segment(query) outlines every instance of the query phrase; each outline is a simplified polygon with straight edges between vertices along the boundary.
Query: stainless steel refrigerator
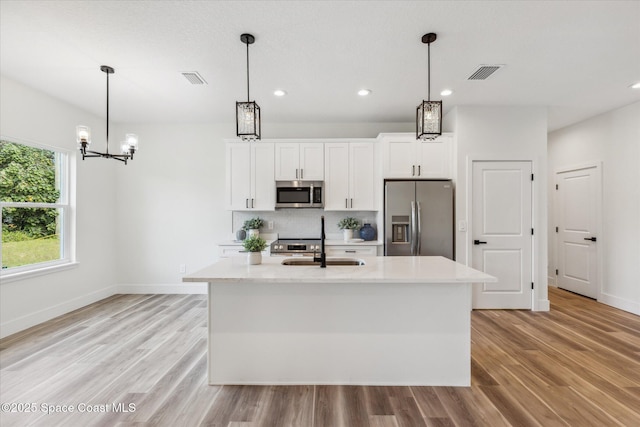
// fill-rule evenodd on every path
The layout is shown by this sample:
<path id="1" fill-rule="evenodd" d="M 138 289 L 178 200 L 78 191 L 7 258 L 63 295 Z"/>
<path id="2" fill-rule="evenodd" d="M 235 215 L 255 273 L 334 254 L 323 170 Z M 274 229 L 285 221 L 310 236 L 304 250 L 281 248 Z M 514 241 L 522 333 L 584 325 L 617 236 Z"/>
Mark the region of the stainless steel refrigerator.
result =
<path id="1" fill-rule="evenodd" d="M 443 256 L 454 260 L 454 232 L 453 228 L 454 218 L 454 212 L 453 183 L 449 180 L 415 181 L 390 180 L 385 182 L 385 211 L 384 215 L 385 229 L 385 256 Z"/>

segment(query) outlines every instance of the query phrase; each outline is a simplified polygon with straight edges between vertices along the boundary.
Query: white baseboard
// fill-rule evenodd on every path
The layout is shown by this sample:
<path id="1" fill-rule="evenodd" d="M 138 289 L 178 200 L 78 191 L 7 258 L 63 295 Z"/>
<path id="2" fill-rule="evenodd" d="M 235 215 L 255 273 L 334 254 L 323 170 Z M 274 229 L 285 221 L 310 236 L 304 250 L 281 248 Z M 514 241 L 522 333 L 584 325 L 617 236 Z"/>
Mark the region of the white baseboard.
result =
<path id="1" fill-rule="evenodd" d="M 554 274 L 554 276 L 548 276 L 548 285 L 552 286 L 557 287 L 557 278 Z"/>
<path id="2" fill-rule="evenodd" d="M 70 312 L 111 296 L 115 294 L 116 287 L 112 286 L 73 299 L 57 305 L 32 313 L 20 317 L 0 324 L 0 339 L 24 330 L 59 316 Z"/>
<path id="3" fill-rule="evenodd" d="M 638 315 L 640 315 L 640 303 L 630 300 L 605 293 L 601 293 L 599 296 L 598 301 L 616 308 Z"/>
<path id="4" fill-rule="evenodd" d="M 207 294 L 207 283 L 200 283 L 190 282 L 192 283 L 172 284 L 120 284 L 115 287 L 116 291 L 115 293 L 124 294 Z"/>

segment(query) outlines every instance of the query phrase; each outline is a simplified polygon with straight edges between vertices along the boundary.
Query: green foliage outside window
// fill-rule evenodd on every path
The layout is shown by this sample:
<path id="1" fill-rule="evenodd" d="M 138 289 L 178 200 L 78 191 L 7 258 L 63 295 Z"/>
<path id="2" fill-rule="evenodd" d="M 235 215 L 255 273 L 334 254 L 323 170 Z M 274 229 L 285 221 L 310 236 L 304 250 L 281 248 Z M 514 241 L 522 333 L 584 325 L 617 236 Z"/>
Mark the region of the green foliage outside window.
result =
<path id="1" fill-rule="evenodd" d="M 0 202 L 2 202 L 2 268 L 6 269 L 59 260 L 64 255 L 62 235 L 62 219 L 67 205 L 60 200 L 60 179 L 57 175 L 61 165 L 62 155 L 54 151 L 6 141 L 0 141 Z"/>
<path id="2" fill-rule="evenodd" d="M 55 152 L 4 141 L 0 141 L 0 200 L 4 202 L 56 203 L 60 195 L 56 182 Z M 55 235 L 58 210 L 47 208 L 26 208 L 4 207 L 2 213 L 2 242 L 23 240 L 27 238 L 40 238 Z"/>

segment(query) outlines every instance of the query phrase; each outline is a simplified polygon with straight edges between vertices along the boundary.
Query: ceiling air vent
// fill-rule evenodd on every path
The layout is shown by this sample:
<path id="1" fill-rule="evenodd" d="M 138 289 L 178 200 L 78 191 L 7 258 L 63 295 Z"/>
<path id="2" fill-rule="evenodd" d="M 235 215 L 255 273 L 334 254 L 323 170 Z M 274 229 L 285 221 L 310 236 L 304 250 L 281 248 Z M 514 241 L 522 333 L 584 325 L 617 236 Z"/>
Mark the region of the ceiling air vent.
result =
<path id="1" fill-rule="evenodd" d="M 505 65 L 497 64 L 499 65 L 480 65 L 468 78 L 468 80 L 485 80 Z"/>
<path id="2" fill-rule="evenodd" d="M 181 74 L 192 84 L 197 85 L 206 84 L 206 81 L 200 76 L 198 72 L 193 71 L 191 72 L 182 72 Z"/>

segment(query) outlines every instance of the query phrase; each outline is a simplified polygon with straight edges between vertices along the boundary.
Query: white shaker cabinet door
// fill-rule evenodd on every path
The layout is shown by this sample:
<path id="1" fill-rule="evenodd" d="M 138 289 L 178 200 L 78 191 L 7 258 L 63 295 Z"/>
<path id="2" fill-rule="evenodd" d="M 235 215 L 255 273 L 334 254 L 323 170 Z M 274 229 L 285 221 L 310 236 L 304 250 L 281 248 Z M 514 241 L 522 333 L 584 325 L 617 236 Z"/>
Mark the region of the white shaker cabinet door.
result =
<path id="1" fill-rule="evenodd" d="M 225 205 L 227 210 L 241 211 L 252 210 L 275 210 L 274 152 L 273 143 L 233 142 L 226 145 L 226 154 L 227 160 Z"/>
<path id="2" fill-rule="evenodd" d="M 300 169 L 300 179 L 311 181 L 320 181 L 324 180 L 324 143 L 300 143 L 299 151 L 300 155 L 299 161 Z"/>
<path id="3" fill-rule="evenodd" d="M 452 171 L 452 141 L 450 137 L 441 136 L 436 142 L 423 142 L 419 143 L 419 155 L 420 161 L 417 173 L 417 178 L 432 179 L 447 179 L 452 178 L 451 169 Z"/>
<path id="4" fill-rule="evenodd" d="M 327 143 L 325 146 L 325 184 L 324 189 L 325 195 L 324 206 L 325 210 L 347 210 L 349 207 L 349 143 Z"/>
<path id="5" fill-rule="evenodd" d="M 420 140 L 416 140 L 414 134 L 405 134 L 400 136 L 396 136 L 383 142 L 383 178 L 434 179 L 452 179 L 452 168 L 453 138 L 451 134 L 443 134 L 432 141 L 424 142 Z"/>
<path id="6" fill-rule="evenodd" d="M 226 201 L 225 205 L 227 210 L 245 210 L 249 208 L 249 200 L 251 196 L 251 149 L 249 143 L 228 143 L 226 146 L 226 163 L 227 167 L 226 176 Z"/>
<path id="7" fill-rule="evenodd" d="M 283 142 L 281 143 L 275 143 L 275 180 L 280 181 L 305 180 L 308 181 L 322 181 L 324 178 L 324 143 L 295 143 Z"/>
<path id="8" fill-rule="evenodd" d="M 350 158 L 349 177 L 350 199 L 350 208 L 357 210 L 376 210 L 375 201 L 376 188 L 375 171 L 375 147 L 374 143 L 350 143 Z"/>
<path id="9" fill-rule="evenodd" d="M 288 181 L 300 179 L 299 152 L 299 143 L 275 143 L 275 181 Z"/>
<path id="10" fill-rule="evenodd" d="M 415 178 L 416 169 L 415 140 L 407 139 L 400 139 L 396 140 L 389 140 L 384 143 L 384 163 L 383 172 L 385 178 Z"/>
<path id="11" fill-rule="evenodd" d="M 252 187 L 251 208 L 255 210 L 275 210 L 275 190 L 274 167 L 274 144 L 270 143 L 257 143 L 252 146 Z"/>
<path id="12" fill-rule="evenodd" d="M 325 143 L 325 210 L 375 210 L 375 148 L 374 143 L 346 143 Z"/>

